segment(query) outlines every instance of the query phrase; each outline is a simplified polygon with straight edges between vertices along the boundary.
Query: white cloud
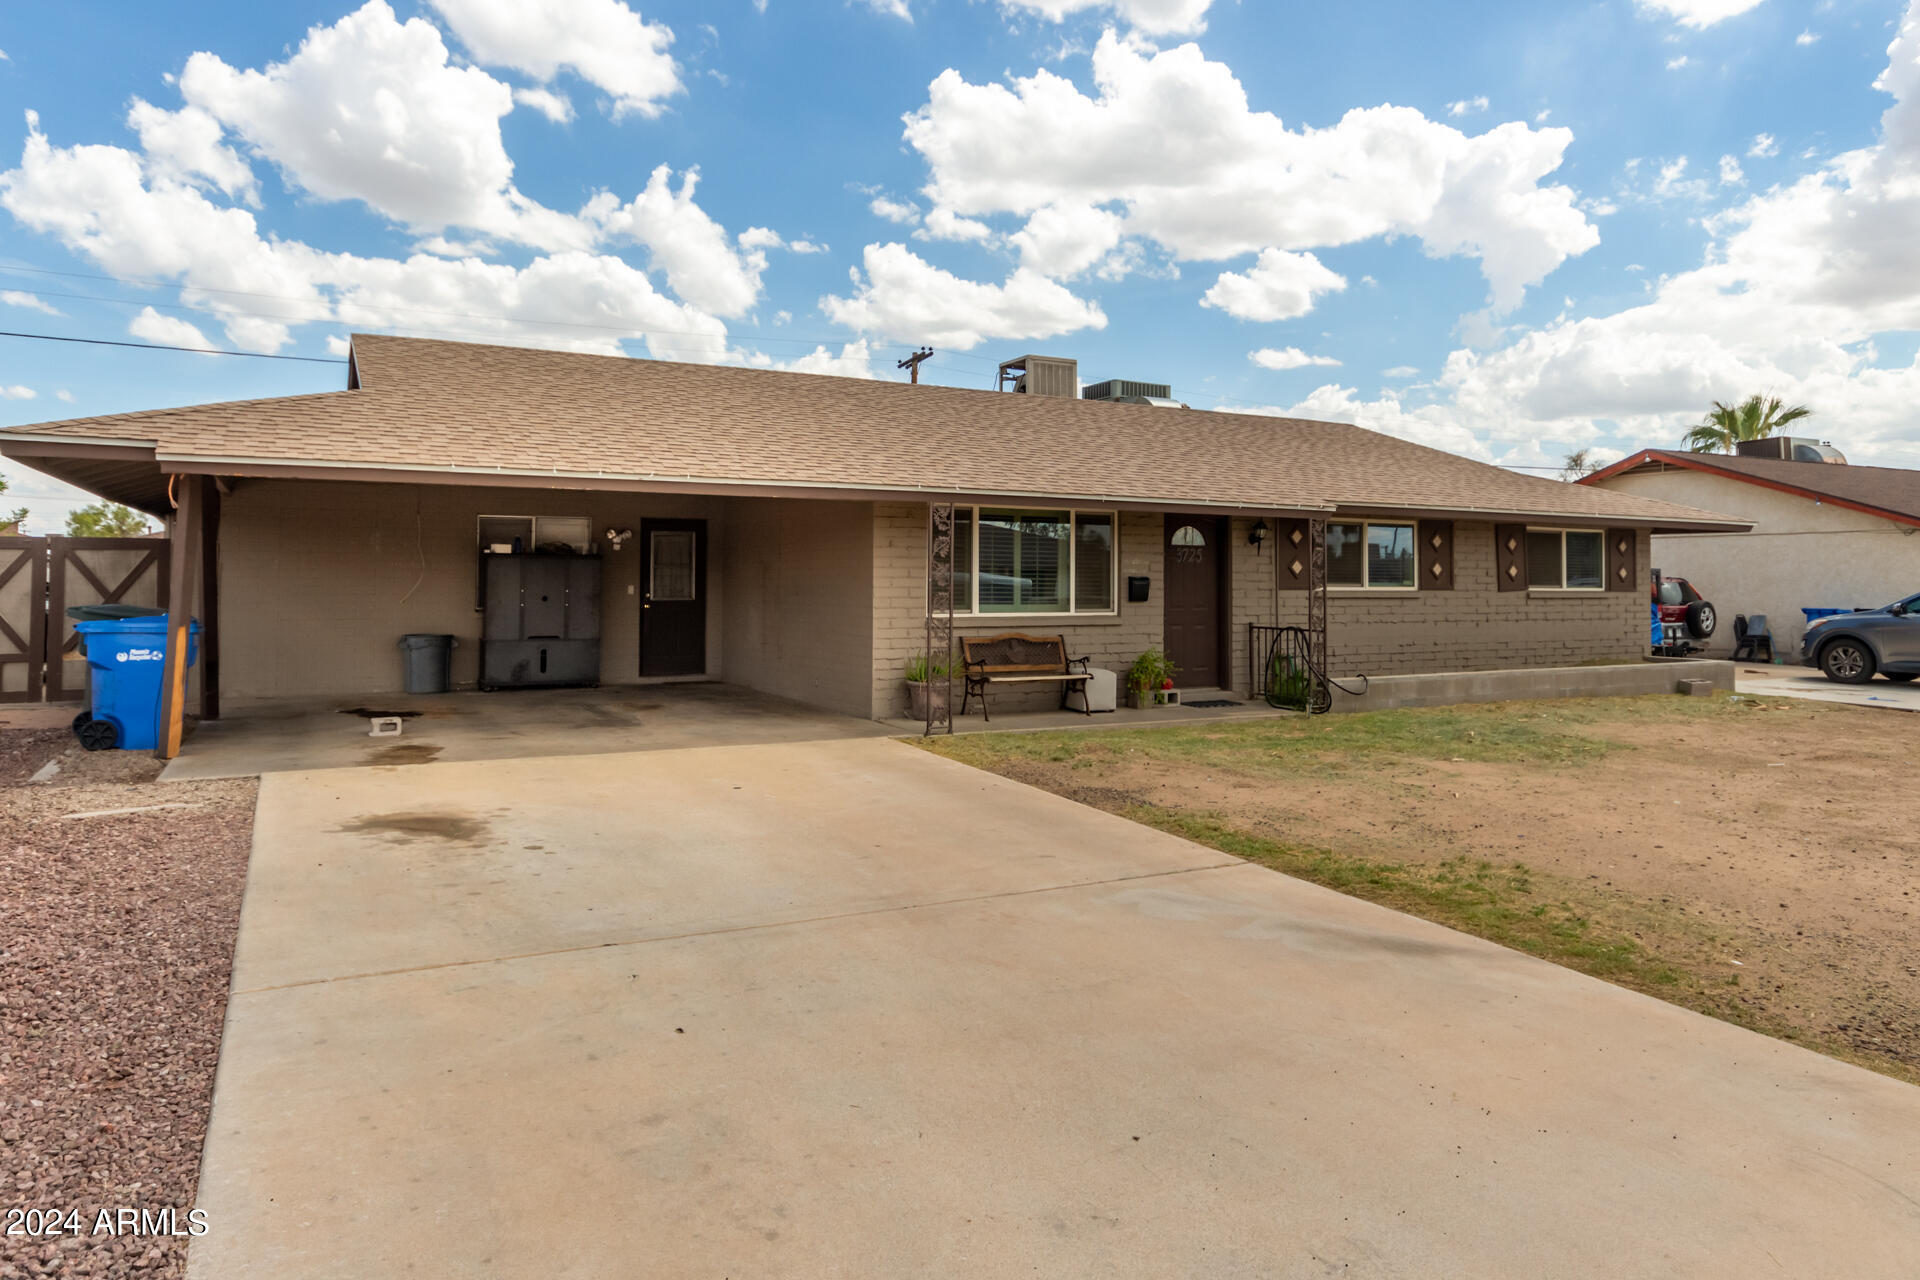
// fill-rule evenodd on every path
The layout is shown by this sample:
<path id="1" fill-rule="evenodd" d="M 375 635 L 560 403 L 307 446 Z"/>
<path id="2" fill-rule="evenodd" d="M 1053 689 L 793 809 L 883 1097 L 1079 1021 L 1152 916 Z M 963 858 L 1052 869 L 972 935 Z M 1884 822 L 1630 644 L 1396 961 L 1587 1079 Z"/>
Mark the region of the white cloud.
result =
<path id="1" fill-rule="evenodd" d="M 56 399 L 66 403 L 74 403 L 75 397 L 71 391 L 63 388 L 55 392 Z"/>
<path id="2" fill-rule="evenodd" d="M 54 148 L 32 115 L 19 167 L 0 175 L 0 204 L 27 228 L 52 235 L 114 276 L 178 280 L 185 303 L 218 316 L 235 346 L 270 352 L 289 342 L 292 325 L 323 322 L 618 354 L 622 337 L 645 334 L 650 352 L 663 358 L 717 361 L 731 358 L 723 322 L 707 310 L 668 298 L 653 287 L 647 273 L 613 256 L 570 249 L 517 266 L 417 253 L 403 260 L 324 252 L 296 241 L 265 237 L 249 210 L 216 206 L 200 188 L 146 180 L 140 156 L 120 148 L 100 145 Z M 716 307 L 746 307 L 757 290 L 764 250 L 735 250 L 723 230 L 693 204 L 688 183 L 673 192 L 663 170 L 630 205 L 606 197 L 592 210 L 608 235 L 644 238 L 667 281 Z M 245 314 L 265 310 L 281 319 Z M 169 320 L 155 313 L 148 326 Z"/>
<path id="3" fill-rule="evenodd" d="M 615 118 L 630 112 L 649 117 L 658 115 L 663 101 L 683 90 L 678 70 L 668 50 L 674 38 L 669 27 L 646 21 L 620 0 L 429 0 L 464 46 L 484 65 L 515 68 L 545 83 L 566 68 L 611 95 Z"/>
<path id="4" fill-rule="evenodd" d="M 965 351 L 989 339 L 1033 339 L 1051 337 L 1085 328 L 1104 328 L 1107 319 L 1097 304 L 1079 299 L 1060 284 L 1022 266 L 1002 285 L 966 281 L 917 257 L 905 244 L 868 245 L 864 252 L 864 274 L 857 268 L 852 273 L 855 289 L 851 297 L 824 296 L 819 304 L 829 319 L 860 332 Z"/>
<path id="5" fill-rule="evenodd" d="M 810 255 L 828 252 L 830 247 L 825 244 L 802 239 L 796 239 L 789 242 L 786 247 L 790 252 L 800 255 Z"/>
<path id="6" fill-rule="evenodd" d="M 518 103 L 538 111 L 555 124 L 565 124 L 574 119 L 575 111 L 571 101 L 564 94 L 543 88 L 519 87 L 513 90 L 513 98 Z"/>
<path id="7" fill-rule="evenodd" d="M 1718 164 L 1719 180 L 1722 185 L 1745 185 L 1745 175 L 1739 162 L 1732 154 L 1721 156 Z"/>
<path id="8" fill-rule="evenodd" d="M 764 366 L 792 372 L 830 375 L 871 380 L 882 377 L 873 368 L 873 351 L 865 338 L 844 344 L 837 355 L 823 345 L 817 347 L 811 352 L 789 361 L 770 361 Z"/>
<path id="9" fill-rule="evenodd" d="M 128 330 L 131 335 L 150 342 L 206 350 L 211 349 L 213 345 L 197 327 L 188 321 L 177 317 L 163 315 L 150 306 L 145 306 L 129 323 Z"/>
<path id="10" fill-rule="evenodd" d="M 1795 44 L 1802 47 L 1810 46 L 1818 42 L 1821 37 L 1809 30 L 1804 30 L 1796 37 Z"/>
<path id="11" fill-rule="evenodd" d="M 1412 416 L 1498 442 L 1555 441 L 1575 447 L 1610 437 L 1632 444 L 1672 445 L 1710 402 L 1765 391 L 1815 408 L 1814 428 L 1835 437 L 1855 460 L 1920 467 L 1920 435 L 1914 428 L 1913 405 L 1920 402 L 1920 360 L 1883 366 L 1874 352 L 1874 336 L 1920 329 L 1920 186 L 1920 2 L 1912 0 L 1876 87 L 1893 96 L 1874 145 L 1837 156 L 1807 175 L 1703 220 L 1712 241 L 1701 266 L 1660 280 L 1645 303 L 1608 315 L 1561 319 L 1518 334 L 1497 351 L 1453 351 L 1435 386 L 1443 401 L 1407 412 L 1398 401 L 1368 403 L 1337 387 L 1326 399 L 1348 398 L 1350 410 L 1391 423 Z"/>
<path id="12" fill-rule="evenodd" d="M 48 315 L 59 316 L 63 313 L 33 293 L 19 290 L 0 290 L 0 304 L 38 311 Z"/>
<path id="13" fill-rule="evenodd" d="M 935 208 L 928 213 L 921 228 L 912 233 L 915 239 L 969 242 L 989 242 L 995 237 L 992 228 L 979 220 L 960 216 L 945 208 Z"/>
<path id="14" fill-rule="evenodd" d="M 249 164 L 222 140 L 223 131 L 220 122 L 207 112 L 191 106 L 169 112 L 135 97 L 128 112 L 128 124 L 135 129 L 154 174 L 176 181 L 202 182 L 230 196 L 240 197 L 258 206 L 257 181 Z"/>
<path id="15" fill-rule="evenodd" d="M 1010 243 L 1020 251 L 1022 265 L 1057 279 L 1071 279 L 1095 267 L 1119 246 L 1125 219 L 1114 213 L 1091 205 L 1047 205 L 1033 213 L 1024 229 L 1010 237 Z"/>
<path id="16" fill-rule="evenodd" d="M 869 208 L 875 215 L 892 222 L 904 225 L 918 224 L 922 213 L 917 206 L 910 202 L 894 200 L 884 195 L 876 195 L 870 200 Z"/>
<path id="17" fill-rule="evenodd" d="M 1342 363 L 1337 359 L 1326 356 L 1310 355 L 1295 347 L 1263 348 L 1249 353 L 1249 359 L 1255 364 L 1267 369 L 1284 371 L 1313 366 L 1337 367 Z"/>
<path id="18" fill-rule="evenodd" d="M 1472 137 L 1408 108 L 1387 106 L 1352 110 L 1330 127 L 1290 130 L 1272 113 L 1253 110 L 1232 71 L 1191 44 L 1157 52 L 1108 31 L 1092 56 L 1094 97 L 1046 69 L 1007 84 L 973 84 L 951 69 L 932 81 L 927 104 L 908 117 L 905 136 L 931 169 L 924 192 L 935 207 L 978 218 L 1004 213 L 1029 217 L 1046 206 L 1119 208 L 1127 237 L 1157 243 L 1177 261 L 1221 261 L 1271 248 L 1299 251 L 1394 235 L 1416 235 L 1429 255 L 1477 257 L 1499 309 L 1517 306 L 1526 288 L 1599 240 L 1565 186 L 1541 185 L 1561 162 L 1572 132 L 1508 123 Z"/>
<path id="19" fill-rule="evenodd" d="M 1669 18 L 1683 26 L 1698 30 L 1744 13 L 1758 6 L 1763 0 L 1635 0 L 1641 11 L 1651 16 L 1661 16 Z"/>
<path id="20" fill-rule="evenodd" d="M 1492 460 L 1491 452 L 1469 429 L 1458 424 L 1447 410 L 1437 407 L 1405 408 L 1397 396 L 1389 392 L 1375 401 L 1362 401 L 1354 389 L 1327 383 L 1294 405 L 1283 407 L 1235 407 L 1233 411 L 1325 421 L 1348 422 L 1364 428 L 1431 447 L 1482 460 Z"/>
<path id="21" fill-rule="evenodd" d="M 1773 135 L 1764 132 L 1756 135 L 1746 154 L 1751 158 L 1769 158 L 1779 155 L 1779 146 Z"/>
<path id="22" fill-rule="evenodd" d="M 867 7 L 880 14 L 897 18 L 910 23 L 914 20 L 907 0 L 861 0 Z"/>
<path id="23" fill-rule="evenodd" d="M 501 139 L 498 120 L 514 107 L 511 89 L 477 68 L 452 65 L 438 29 L 421 18 L 399 23 L 384 0 L 373 0 L 332 26 L 312 28 L 291 57 L 260 70 L 237 70 L 209 52 L 192 54 L 178 80 L 186 102 L 214 117 L 281 169 L 290 181 L 323 200 L 361 200 L 387 216 L 425 233 L 460 225 L 550 248 L 583 247 L 586 236 L 573 220 L 527 201 L 512 185 L 513 164 Z"/>
<path id="24" fill-rule="evenodd" d="M 1058 23 L 1075 14 L 1091 11 L 1103 11 L 1147 35 L 1197 34 L 1205 30 L 1205 14 L 1212 0 L 1001 0 L 1002 8 L 1008 11 L 1034 13 Z"/>
<path id="25" fill-rule="evenodd" d="M 21 400 L 31 400 L 37 398 L 37 392 L 32 388 L 20 384 L 8 385 L 0 384 L 0 399 Z"/>
<path id="26" fill-rule="evenodd" d="M 647 187 L 624 206 L 605 193 L 591 200 L 581 216 L 608 237 L 628 239 L 648 247 L 654 267 L 663 271 L 674 292 L 693 305 L 720 316 L 743 315 L 759 295 L 766 259 L 764 249 L 744 242 L 737 252 L 723 228 L 700 208 L 693 198 L 698 175 L 694 170 L 683 174 L 678 191 L 670 186 L 672 170 L 663 164 L 651 173 Z"/>
<path id="27" fill-rule="evenodd" d="M 1483 94 L 1473 98 L 1455 101 L 1447 104 L 1447 111 L 1450 116 L 1459 117 L 1472 113 L 1486 112 L 1490 105 L 1489 98 Z"/>
<path id="28" fill-rule="evenodd" d="M 1416 376 L 1420 372 L 1418 368 L 1414 366 L 1401 365 L 1386 369 L 1382 371 L 1382 376 L 1389 379 L 1402 380 Z"/>
<path id="29" fill-rule="evenodd" d="M 1269 249 L 1262 251 L 1254 267 L 1245 273 L 1223 272 L 1203 297 L 1202 306 L 1219 308 L 1241 320 L 1274 321 L 1294 318 L 1307 314 L 1323 294 L 1345 290 L 1348 281 L 1325 266 L 1312 254 Z"/>
<path id="30" fill-rule="evenodd" d="M 1665 65 L 1668 70 L 1676 70 L 1681 69 L 1687 66 L 1690 60 L 1688 56 L 1683 54 L 1668 60 Z"/>
<path id="31" fill-rule="evenodd" d="M 1686 156 L 1661 163 L 1657 177 L 1651 188 L 1651 197 L 1658 200 L 1675 199 L 1704 200 L 1710 195 L 1706 180 L 1686 177 L 1689 161 Z"/>

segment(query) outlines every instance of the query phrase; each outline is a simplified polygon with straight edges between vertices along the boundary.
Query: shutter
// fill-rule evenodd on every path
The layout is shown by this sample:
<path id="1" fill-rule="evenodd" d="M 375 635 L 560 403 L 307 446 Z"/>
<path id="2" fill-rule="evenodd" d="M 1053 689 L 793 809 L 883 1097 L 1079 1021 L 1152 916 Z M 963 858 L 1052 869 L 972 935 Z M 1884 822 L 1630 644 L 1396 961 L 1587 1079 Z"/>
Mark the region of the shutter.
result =
<path id="1" fill-rule="evenodd" d="M 1607 590 L 1617 592 L 1632 592 L 1641 585 L 1636 563 L 1637 531 L 1630 528 L 1616 528 L 1607 530 Z"/>
<path id="2" fill-rule="evenodd" d="M 1495 562 L 1498 591 L 1526 590 L 1529 586 L 1526 551 L 1526 526 L 1519 524 L 1495 526 Z"/>
<path id="3" fill-rule="evenodd" d="M 1309 521 L 1301 519 L 1280 521 L 1274 538 L 1276 559 L 1275 578 L 1276 588 L 1281 591 L 1309 589 L 1311 573 L 1310 556 L 1311 549 Z"/>
<path id="4" fill-rule="evenodd" d="M 1452 590 L 1454 586 L 1454 535 L 1452 521 L 1420 521 L 1417 528 L 1418 585 L 1421 590 Z"/>

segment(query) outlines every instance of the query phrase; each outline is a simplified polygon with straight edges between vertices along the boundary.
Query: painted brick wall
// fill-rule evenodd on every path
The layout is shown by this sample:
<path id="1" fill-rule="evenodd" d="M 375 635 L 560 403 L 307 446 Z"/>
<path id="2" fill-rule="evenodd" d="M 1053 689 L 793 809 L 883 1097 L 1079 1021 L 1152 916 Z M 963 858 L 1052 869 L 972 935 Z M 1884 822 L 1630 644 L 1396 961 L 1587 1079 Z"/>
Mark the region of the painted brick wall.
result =
<path id="1" fill-rule="evenodd" d="M 1119 613 L 1110 617 L 1062 616 L 956 619 L 955 637 L 990 635 L 1010 631 L 1065 635 L 1071 656 L 1091 656 L 1094 666 L 1114 669 L 1122 675 L 1142 650 L 1161 641 L 1164 519 L 1157 513 L 1121 513 L 1119 527 Z M 873 567 L 874 613 L 872 716 L 883 719 L 906 714 L 905 663 L 925 646 L 927 510 L 924 505 L 876 504 L 874 511 Z M 998 691 L 992 696 L 995 710 L 1041 709 L 1058 703 L 1057 687 L 1016 692 Z M 1141 605 L 1125 603 L 1125 578 L 1141 574 L 1151 579 L 1150 599 Z"/>
<path id="2" fill-rule="evenodd" d="M 1383 675 L 1572 665 L 1599 660 L 1628 660 L 1644 653 L 1648 643 L 1648 603 L 1644 591 L 1583 593 L 1499 592 L 1495 580 L 1493 526 L 1487 523 L 1455 522 L 1455 590 L 1400 594 L 1333 591 L 1329 599 L 1329 641 L 1332 675 Z M 1278 600 L 1276 623 L 1303 626 L 1307 607 L 1304 592 L 1273 592 L 1268 584 L 1265 598 Z M 1636 576 L 1645 575 L 1649 562 L 1649 538 L 1643 530 L 1637 539 Z M 1237 687 L 1244 688 L 1248 676 L 1242 670 Z"/>

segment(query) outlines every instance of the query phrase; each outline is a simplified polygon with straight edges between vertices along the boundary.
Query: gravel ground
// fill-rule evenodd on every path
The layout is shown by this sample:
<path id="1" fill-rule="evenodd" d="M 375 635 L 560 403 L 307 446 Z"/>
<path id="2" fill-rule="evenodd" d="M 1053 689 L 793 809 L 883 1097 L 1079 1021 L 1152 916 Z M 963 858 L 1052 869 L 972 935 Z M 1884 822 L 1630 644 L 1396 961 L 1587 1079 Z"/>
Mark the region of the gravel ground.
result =
<path id="1" fill-rule="evenodd" d="M 84 754 L 65 731 L 0 730 L 0 1203 L 6 1214 L 0 1230 L 35 1225 L 10 1212 L 16 1209 L 78 1214 L 78 1234 L 0 1235 L 0 1276 L 180 1276 L 185 1268 L 187 1237 L 168 1235 L 161 1211 L 172 1208 L 176 1231 L 188 1231 L 220 1042 L 256 793 L 254 780 L 158 785 L 158 763 L 143 752 Z M 146 1211 L 145 1226 L 95 1233 L 100 1211 Z M 56 757 L 61 769 L 44 785 L 22 781 Z M 69 814 L 157 805 L 181 806 L 76 819 Z"/>

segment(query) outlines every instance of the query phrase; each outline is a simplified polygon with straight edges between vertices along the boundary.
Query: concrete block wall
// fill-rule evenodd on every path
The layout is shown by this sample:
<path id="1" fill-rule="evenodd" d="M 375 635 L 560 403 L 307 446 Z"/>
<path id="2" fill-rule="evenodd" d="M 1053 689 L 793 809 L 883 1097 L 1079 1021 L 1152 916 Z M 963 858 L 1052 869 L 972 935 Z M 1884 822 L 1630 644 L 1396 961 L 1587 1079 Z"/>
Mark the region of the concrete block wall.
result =
<path id="1" fill-rule="evenodd" d="M 1336 677 L 1567 666 L 1603 660 L 1626 660 L 1645 654 L 1649 641 L 1649 603 L 1644 589 L 1624 592 L 1498 591 L 1492 523 L 1455 522 L 1455 588 L 1449 591 L 1378 592 L 1334 589 L 1329 596 L 1330 674 Z M 1304 625 L 1307 610 L 1304 592 L 1274 592 L 1277 625 Z M 1643 577 L 1649 565 L 1649 537 L 1643 530 L 1637 538 L 1636 578 Z"/>
<path id="2" fill-rule="evenodd" d="M 1257 549 L 1247 542 L 1254 519 L 1232 519 L 1227 551 L 1230 557 L 1228 579 L 1230 592 L 1228 649 L 1230 657 L 1229 669 L 1222 679 L 1222 687 L 1250 696 L 1249 624 L 1271 625 L 1274 608 L 1274 565 L 1281 552 L 1278 521 L 1267 519 L 1268 535 L 1263 545 Z"/>
<path id="3" fill-rule="evenodd" d="M 1118 612 L 1113 615 L 998 615 L 955 619 L 956 646 L 960 636 L 985 636 L 1011 631 L 1065 636 L 1071 656 L 1091 656 L 1094 666 L 1114 669 L 1122 675 L 1140 653 L 1163 638 L 1164 518 L 1158 513 L 1122 512 L 1119 518 Z M 910 657 L 925 650 L 927 508 L 918 504 L 875 504 L 873 519 L 873 610 L 872 717 L 889 718 L 907 714 L 904 668 Z M 993 708 L 1010 712 L 1058 705 L 1058 688 L 1047 687 L 1021 691 L 995 691 Z M 1138 605 L 1125 601 L 1127 577 L 1145 575 L 1151 582 L 1149 600 Z"/>

